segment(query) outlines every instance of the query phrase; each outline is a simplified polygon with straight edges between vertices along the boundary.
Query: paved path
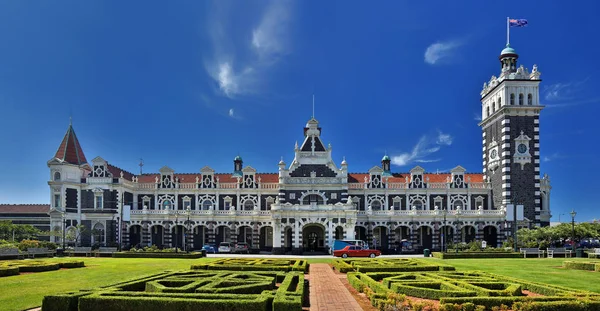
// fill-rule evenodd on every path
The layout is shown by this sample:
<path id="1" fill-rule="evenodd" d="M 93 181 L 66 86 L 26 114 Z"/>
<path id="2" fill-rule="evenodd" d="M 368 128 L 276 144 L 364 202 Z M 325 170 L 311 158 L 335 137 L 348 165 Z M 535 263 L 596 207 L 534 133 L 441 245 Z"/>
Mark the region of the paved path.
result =
<path id="1" fill-rule="evenodd" d="M 316 263 L 310 265 L 309 269 L 310 299 L 310 310 L 321 311 L 362 311 L 362 309 L 347 289 L 329 266 L 328 264 Z"/>

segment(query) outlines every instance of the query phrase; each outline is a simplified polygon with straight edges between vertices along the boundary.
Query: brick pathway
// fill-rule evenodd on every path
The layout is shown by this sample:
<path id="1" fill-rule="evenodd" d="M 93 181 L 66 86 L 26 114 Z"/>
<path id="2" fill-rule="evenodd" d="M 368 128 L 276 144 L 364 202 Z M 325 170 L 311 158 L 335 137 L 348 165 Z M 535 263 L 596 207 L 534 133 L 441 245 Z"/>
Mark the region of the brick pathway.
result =
<path id="1" fill-rule="evenodd" d="M 321 311 L 337 311 L 362 311 L 362 309 L 336 275 L 328 264 L 318 263 L 310 264 L 309 270 L 310 298 L 310 310 Z"/>

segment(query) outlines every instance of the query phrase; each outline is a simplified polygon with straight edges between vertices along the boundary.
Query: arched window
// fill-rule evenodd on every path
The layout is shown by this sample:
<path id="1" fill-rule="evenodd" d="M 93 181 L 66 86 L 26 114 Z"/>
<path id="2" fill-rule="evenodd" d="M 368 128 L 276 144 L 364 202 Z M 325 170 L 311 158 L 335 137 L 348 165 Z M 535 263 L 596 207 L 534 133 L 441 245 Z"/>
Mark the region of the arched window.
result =
<path id="1" fill-rule="evenodd" d="M 532 93 L 528 94 L 528 105 L 532 105 L 532 94 L 530 94 Z"/>
<path id="2" fill-rule="evenodd" d="M 499 110 L 502 106 L 502 101 L 501 97 L 498 97 L 498 108 Z"/>
<path id="3" fill-rule="evenodd" d="M 60 172 L 55 172 L 54 175 L 54 179 L 52 180 L 56 181 L 60 181 L 61 180 L 61 176 Z"/>
<path id="4" fill-rule="evenodd" d="M 515 105 L 515 98 L 514 93 L 511 93 L 510 96 L 510 105 Z"/>
<path id="5" fill-rule="evenodd" d="M 254 208 L 254 202 L 251 200 L 246 200 L 244 203 L 244 210 L 253 210 Z"/>
<path id="6" fill-rule="evenodd" d="M 166 210 L 172 209 L 171 208 L 171 202 L 168 200 L 164 200 L 162 206 L 163 204 L 163 209 Z"/>
<path id="7" fill-rule="evenodd" d="M 495 112 L 496 110 L 496 104 L 494 100 L 492 103 L 492 111 Z"/>
<path id="8" fill-rule="evenodd" d="M 304 205 L 309 205 L 313 203 L 318 204 L 318 205 L 323 204 L 323 198 L 319 195 L 315 194 L 311 194 L 304 197 L 303 202 Z"/>
<path id="9" fill-rule="evenodd" d="M 523 103 L 524 97 L 522 93 L 520 93 L 519 96 L 519 105 L 521 105 L 522 107 Z"/>
<path id="10" fill-rule="evenodd" d="M 371 209 L 374 211 L 380 211 L 381 209 L 381 205 L 382 205 L 380 201 L 378 200 L 373 200 L 371 203 Z"/>
<path id="11" fill-rule="evenodd" d="M 212 202 L 211 201 L 207 199 L 202 202 L 202 210 L 210 210 L 212 206 Z"/>
<path id="12" fill-rule="evenodd" d="M 413 207 L 417 208 L 415 209 L 418 210 L 423 210 L 423 204 L 421 200 L 415 200 L 413 203 Z"/>
<path id="13" fill-rule="evenodd" d="M 486 117 L 488 117 L 492 114 L 490 112 L 490 108 L 488 105 L 486 111 L 487 109 L 486 113 L 487 111 Z"/>

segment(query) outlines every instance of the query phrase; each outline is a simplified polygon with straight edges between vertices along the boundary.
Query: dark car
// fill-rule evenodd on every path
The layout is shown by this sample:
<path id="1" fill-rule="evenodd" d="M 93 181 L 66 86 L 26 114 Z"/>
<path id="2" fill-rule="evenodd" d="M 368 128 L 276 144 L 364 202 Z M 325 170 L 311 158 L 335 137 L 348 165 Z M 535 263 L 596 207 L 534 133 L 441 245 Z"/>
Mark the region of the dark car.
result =
<path id="1" fill-rule="evenodd" d="M 238 242 L 237 244 L 236 242 L 234 249 L 233 247 L 232 253 L 244 253 L 248 254 L 249 252 L 249 247 L 248 243 L 244 242 Z"/>
<path id="2" fill-rule="evenodd" d="M 592 238 L 585 238 L 587 239 L 582 239 L 579 243 L 579 247 L 586 248 L 596 248 L 600 247 L 600 240 Z"/>
<path id="3" fill-rule="evenodd" d="M 206 253 L 214 253 L 212 254 L 216 253 L 216 247 L 213 245 L 207 244 L 203 246 L 202 249 L 205 250 Z"/>

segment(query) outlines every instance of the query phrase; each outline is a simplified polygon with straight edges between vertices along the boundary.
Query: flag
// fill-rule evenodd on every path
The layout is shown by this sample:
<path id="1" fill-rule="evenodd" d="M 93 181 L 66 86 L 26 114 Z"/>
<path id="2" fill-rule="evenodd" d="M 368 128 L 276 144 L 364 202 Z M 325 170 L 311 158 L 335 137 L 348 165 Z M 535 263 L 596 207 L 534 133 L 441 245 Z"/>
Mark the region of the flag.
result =
<path id="1" fill-rule="evenodd" d="M 527 26 L 528 22 L 526 19 L 509 19 L 509 23 L 510 27 L 523 27 Z"/>

